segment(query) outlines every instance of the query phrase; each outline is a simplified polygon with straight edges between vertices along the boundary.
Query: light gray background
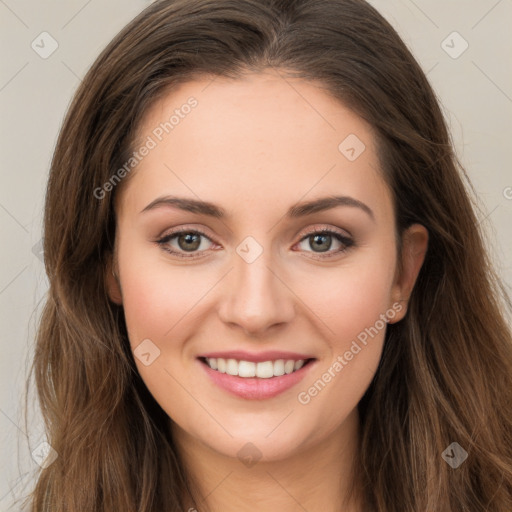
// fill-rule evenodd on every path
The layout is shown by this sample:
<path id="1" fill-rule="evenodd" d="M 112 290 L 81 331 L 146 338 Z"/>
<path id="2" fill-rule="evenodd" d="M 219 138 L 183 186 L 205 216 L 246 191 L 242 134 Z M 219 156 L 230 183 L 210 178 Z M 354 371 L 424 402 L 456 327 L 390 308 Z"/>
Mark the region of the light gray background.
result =
<path id="1" fill-rule="evenodd" d="M 19 509 L 11 507 L 12 499 L 31 485 L 31 475 L 38 467 L 30 452 L 45 440 L 41 420 L 35 416 L 27 433 L 23 421 L 21 398 L 29 359 L 33 346 L 34 329 L 47 285 L 39 250 L 44 192 L 51 156 L 64 113 L 79 82 L 100 51 L 121 28 L 150 2 L 142 0 L 75 0 L 38 2 L 34 0 L 0 0 L 0 27 L 2 55 L 0 82 L 1 133 L 0 230 L 2 249 L 0 256 L 0 315 L 1 320 L 0 395 L 0 511 Z M 418 59 L 439 96 L 453 135 L 457 151 L 475 186 L 481 206 L 480 219 L 489 234 L 490 249 L 502 278 L 509 288 L 512 281 L 512 246 L 510 226 L 512 218 L 511 125 L 512 103 L 512 42 L 510 24 L 512 17 L 512 0 L 372 0 L 372 4 L 390 20 Z M 42 44 L 40 34 L 46 31 L 58 42 L 58 49 L 45 60 L 31 47 L 33 41 L 48 50 L 49 38 Z M 465 40 L 469 46 L 466 51 L 458 56 L 465 46 Z"/>

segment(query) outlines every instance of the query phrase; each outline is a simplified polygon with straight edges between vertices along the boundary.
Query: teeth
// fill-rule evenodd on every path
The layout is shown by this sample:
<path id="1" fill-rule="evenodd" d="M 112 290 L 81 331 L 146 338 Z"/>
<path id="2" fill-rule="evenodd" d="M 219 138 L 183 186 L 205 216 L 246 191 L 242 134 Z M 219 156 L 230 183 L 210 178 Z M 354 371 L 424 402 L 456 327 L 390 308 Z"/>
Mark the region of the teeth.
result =
<path id="1" fill-rule="evenodd" d="M 258 362 L 256 365 L 256 376 L 260 378 L 270 378 L 274 376 L 273 373 L 273 365 L 272 361 L 267 361 L 263 362 Z"/>
<path id="2" fill-rule="evenodd" d="M 301 368 L 305 364 L 305 360 L 285 360 L 281 359 L 273 361 L 260 362 L 256 363 L 242 360 L 240 361 L 234 359 L 212 358 L 206 358 L 207 364 L 214 370 L 231 375 L 247 378 L 253 377 L 264 378 L 270 378 L 276 376 L 281 376 L 285 374 L 289 374 Z"/>
<path id="3" fill-rule="evenodd" d="M 238 364 L 238 371 L 236 375 L 238 375 L 244 377 L 255 377 L 256 375 L 256 364 L 253 362 L 244 361 L 240 361 Z"/>
<path id="4" fill-rule="evenodd" d="M 281 376 L 285 374 L 284 368 L 285 362 L 284 360 L 276 360 L 273 365 L 273 375 L 277 376 Z"/>
<path id="5" fill-rule="evenodd" d="M 294 361 L 292 360 L 288 360 L 285 362 L 284 369 L 286 374 L 292 373 L 294 370 Z"/>
<path id="6" fill-rule="evenodd" d="M 236 360 L 232 359 L 228 359 L 226 363 L 226 373 L 230 375 L 238 375 L 238 363 Z"/>

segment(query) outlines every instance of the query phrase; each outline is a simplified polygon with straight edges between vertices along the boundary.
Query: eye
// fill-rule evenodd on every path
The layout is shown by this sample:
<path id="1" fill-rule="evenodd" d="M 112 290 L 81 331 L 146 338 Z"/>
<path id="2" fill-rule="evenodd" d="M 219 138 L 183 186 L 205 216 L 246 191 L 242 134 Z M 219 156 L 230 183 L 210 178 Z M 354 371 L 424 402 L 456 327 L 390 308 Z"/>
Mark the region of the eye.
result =
<path id="1" fill-rule="evenodd" d="M 320 258 L 328 258 L 344 252 L 354 245 L 354 241 L 350 238 L 331 228 L 327 228 L 319 230 L 317 228 L 307 232 L 306 237 L 303 237 L 299 243 L 300 244 L 306 243 L 315 250 L 305 252 L 312 252 L 319 255 Z M 330 250 L 334 240 L 340 247 L 334 251 Z M 328 253 L 324 255 L 321 253 Z"/>
<path id="2" fill-rule="evenodd" d="M 202 253 L 208 248 L 205 248 L 202 239 L 205 239 L 212 243 L 212 240 L 207 235 L 200 231 L 196 230 L 182 230 L 167 234 L 162 238 L 156 241 L 162 248 L 164 250 L 179 257 L 190 258 L 198 257 L 197 252 Z M 204 250 L 197 251 L 200 248 Z"/>

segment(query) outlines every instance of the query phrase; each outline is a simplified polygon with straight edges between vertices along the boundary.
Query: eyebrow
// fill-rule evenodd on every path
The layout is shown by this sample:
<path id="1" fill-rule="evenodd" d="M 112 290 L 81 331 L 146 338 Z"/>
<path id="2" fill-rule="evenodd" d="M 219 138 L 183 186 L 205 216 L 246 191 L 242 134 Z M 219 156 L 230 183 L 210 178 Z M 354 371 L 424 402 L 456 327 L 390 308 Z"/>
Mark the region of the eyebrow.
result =
<path id="1" fill-rule="evenodd" d="M 306 202 L 298 203 L 290 207 L 286 213 L 286 217 L 291 218 L 298 218 L 330 209 L 340 206 L 345 206 L 358 208 L 365 212 L 375 222 L 375 216 L 371 208 L 364 203 L 350 196 L 329 196 Z M 189 212 L 209 216 L 220 219 L 227 217 L 226 211 L 222 208 L 212 203 L 195 199 L 173 196 L 162 196 L 154 200 L 145 207 L 140 213 L 141 213 L 165 206 L 171 206 Z"/>

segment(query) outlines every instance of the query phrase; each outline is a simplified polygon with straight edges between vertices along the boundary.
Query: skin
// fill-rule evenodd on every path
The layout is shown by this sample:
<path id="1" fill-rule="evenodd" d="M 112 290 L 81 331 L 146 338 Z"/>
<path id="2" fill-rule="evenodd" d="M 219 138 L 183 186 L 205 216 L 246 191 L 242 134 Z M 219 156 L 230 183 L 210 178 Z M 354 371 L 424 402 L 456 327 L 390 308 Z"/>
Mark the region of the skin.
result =
<path id="1" fill-rule="evenodd" d="M 307 405 L 298 402 L 298 393 L 308 390 L 361 333 L 395 305 L 393 323 L 405 317 L 409 297 L 422 264 L 428 243 L 428 232 L 422 225 L 412 225 L 403 238 L 403 271 L 398 273 L 391 191 L 380 174 L 372 127 L 312 82 L 287 78 L 273 70 L 235 80 L 206 78 L 182 84 L 147 112 L 138 132 L 142 141 L 192 95 L 199 103 L 138 165 L 116 196 L 117 234 L 112 268 L 106 274 L 110 298 L 123 306 L 132 350 L 147 338 L 160 350 L 160 355 L 147 367 L 136 357 L 137 368 L 151 393 L 170 417 L 170 428 L 191 475 L 196 479 L 205 502 L 196 503 L 199 511 L 207 504 L 212 511 L 363 511 L 358 499 L 345 504 L 359 437 L 357 405 L 372 380 L 381 356 L 385 332 L 383 328 Z M 303 381 L 286 392 L 268 400 L 247 400 L 232 395 L 212 384 L 196 359 L 203 352 L 234 349 L 257 350 L 286 350 L 313 355 L 317 360 Z M 341 206 L 291 220 L 284 216 L 292 204 L 331 195 L 351 196 L 372 208 L 374 220 L 359 207 Z M 221 219 L 164 206 L 140 213 L 153 199 L 170 194 L 212 202 L 226 210 L 228 217 Z M 166 245 L 183 254 L 200 254 L 187 260 L 170 254 L 154 242 L 174 228 L 203 230 L 207 236 L 195 253 L 186 252 L 177 237 Z M 307 228 L 332 229 L 352 238 L 355 244 L 343 252 L 335 252 L 344 246 L 334 238 L 323 243 L 331 258 L 320 259 L 325 254 L 306 233 Z M 355 134 L 367 147 L 355 161 L 349 161 L 337 147 L 350 134 Z M 247 236 L 253 236 L 264 252 L 254 261 L 248 264 L 235 250 Z M 236 455 L 248 441 L 258 448 L 262 458 L 249 468 Z"/>

